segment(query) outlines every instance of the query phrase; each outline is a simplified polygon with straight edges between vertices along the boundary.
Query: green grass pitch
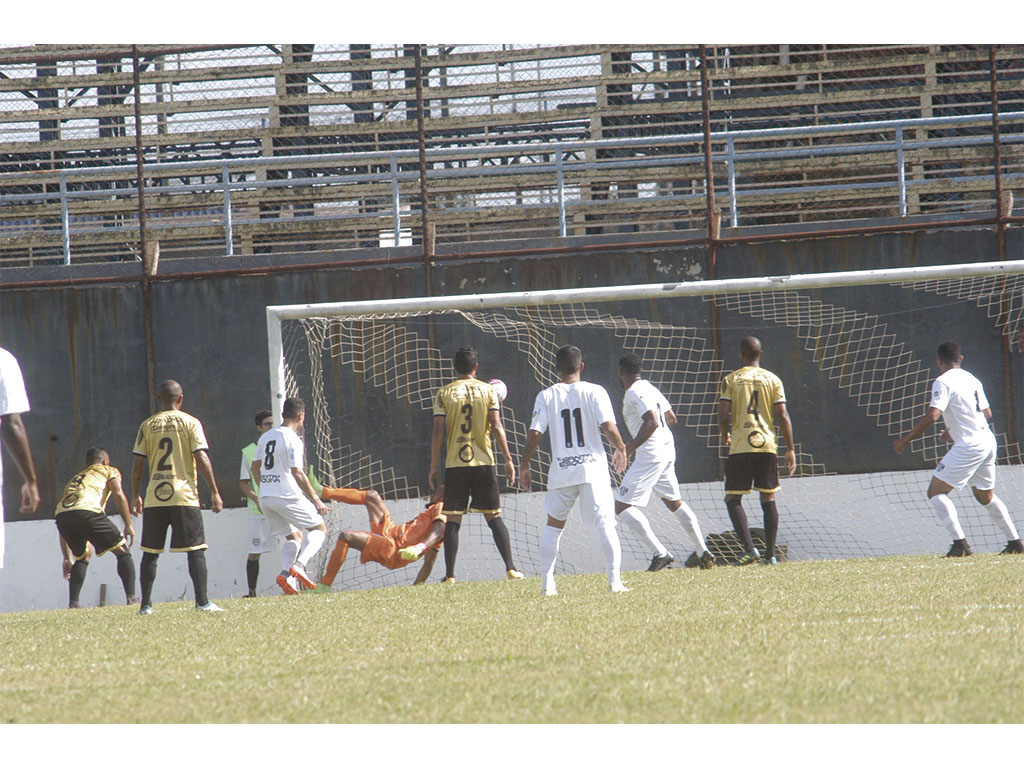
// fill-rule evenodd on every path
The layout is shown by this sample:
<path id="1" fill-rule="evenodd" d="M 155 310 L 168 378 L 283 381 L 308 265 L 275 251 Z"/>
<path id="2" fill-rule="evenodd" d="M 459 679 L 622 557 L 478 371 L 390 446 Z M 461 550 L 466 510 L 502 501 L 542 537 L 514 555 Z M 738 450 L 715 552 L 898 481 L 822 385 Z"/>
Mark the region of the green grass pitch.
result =
<path id="1" fill-rule="evenodd" d="M 225 614 L 195 613 L 190 603 L 157 603 L 154 614 L 143 618 L 127 606 L 0 615 L 0 721 L 7 723 L 766 723 L 1024 723 L 1024 557 L 980 555 L 957 561 L 931 556 L 789 563 L 772 569 L 759 566 L 624 574 L 630 593 L 610 594 L 603 575 L 559 576 L 559 596 L 541 598 L 538 579 L 409 587 L 221 601 Z"/>

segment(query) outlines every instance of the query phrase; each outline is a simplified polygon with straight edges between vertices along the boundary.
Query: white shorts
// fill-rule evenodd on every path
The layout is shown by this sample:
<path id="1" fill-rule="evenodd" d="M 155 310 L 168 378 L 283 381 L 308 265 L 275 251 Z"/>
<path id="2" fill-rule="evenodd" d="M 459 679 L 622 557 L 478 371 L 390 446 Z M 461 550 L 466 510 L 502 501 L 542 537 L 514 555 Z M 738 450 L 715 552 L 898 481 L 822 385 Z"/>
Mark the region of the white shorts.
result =
<path id="1" fill-rule="evenodd" d="M 265 515 L 250 513 L 249 532 L 249 542 L 248 555 L 259 554 L 272 552 L 272 538 L 270 534 L 268 521 Z"/>
<path id="2" fill-rule="evenodd" d="M 588 483 L 547 490 L 543 506 L 546 514 L 557 520 L 566 521 L 578 497 L 580 500 L 580 508 L 584 526 L 591 529 L 602 527 L 615 526 L 614 503 L 610 482 L 606 484 L 596 484 Z"/>
<path id="3" fill-rule="evenodd" d="M 660 498 L 672 501 L 682 500 L 674 467 L 674 460 L 656 461 L 641 458 L 634 461 L 627 471 L 615 493 L 615 499 L 628 505 L 640 507 L 646 506 L 653 490 Z"/>
<path id="4" fill-rule="evenodd" d="M 958 490 L 970 485 L 980 490 L 990 490 L 995 489 L 997 448 L 994 439 L 991 445 L 975 446 L 967 446 L 961 443 L 955 443 L 939 464 L 934 473 L 935 477 Z"/>
<path id="5" fill-rule="evenodd" d="M 268 522 L 271 536 L 277 538 L 283 538 L 293 533 L 318 527 L 323 522 L 323 518 L 317 513 L 316 509 L 310 501 L 304 497 L 296 499 L 287 499 L 276 497 L 261 497 L 259 503 L 262 511 Z"/>

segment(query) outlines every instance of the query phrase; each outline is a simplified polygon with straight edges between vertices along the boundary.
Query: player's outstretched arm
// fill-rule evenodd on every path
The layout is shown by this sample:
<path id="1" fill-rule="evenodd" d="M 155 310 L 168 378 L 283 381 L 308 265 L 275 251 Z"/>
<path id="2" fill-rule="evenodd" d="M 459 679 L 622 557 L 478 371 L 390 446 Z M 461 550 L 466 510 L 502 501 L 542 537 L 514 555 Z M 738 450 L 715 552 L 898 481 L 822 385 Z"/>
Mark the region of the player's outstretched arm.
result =
<path id="1" fill-rule="evenodd" d="M 941 411 L 937 408 L 929 406 L 926 412 L 911 431 L 894 441 L 893 446 L 894 450 L 897 454 L 901 454 L 905 447 L 913 440 L 921 436 L 936 423 L 941 415 Z"/>
<path id="2" fill-rule="evenodd" d="M 787 447 L 785 455 L 785 463 L 789 476 L 793 475 L 796 467 L 795 446 L 792 425 L 785 402 L 779 402 L 775 404 L 776 420 L 778 423 Z"/>
<path id="3" fill-rule="evenodd" d="M 528 431 L 526 443 L 520 460 L 519 475 L 519 485 L 522 490 L 529 491 L 531 486 L 531 474 L 529 465 L 531 459 L 539 444 L 542 434 L 541 432 L 532 429 Z"/>
<path id="4" fill-rule="evenodd" d="M 211 510 L 215 513 L 219 513 L 223 508 L 223 503 L 216 482 L 212 465 L 207 452 L 205 449 L 199 449 L 193 452 L 196 460 L 197 469 L 211 490 Z"/>
<path id="5" fill-rule="evenodd" d="M 301 490 L 313 504 L 318 514 L 325 517 L 328 513 L 328 509 L 314 489 L 305 472 L 300 467 L 293 467 L 289 470 Z"/>
<path id="6" fill-rule="evenodd" d="M 431 453 L 430 468 L 428 479 L 431 491 L 436 488 L 440 477 L 440 455 L 444 433 L 445 421 L 446 416 L 434 414 L 431 439 Z"/>
<path id="7" fill-rule="evenodd" d="M 626 464 L 626 447 L 614 422 L 609 421 L 601 424 L 600 427 L 602 431 L 612 444 L 613 448 L 612 466 L 616 473 L 620 473 L 624 471 Z"/>
<path id="8" fill-rule="evenodd" d="M 732 405 L 731 400 L 724 399 L 720 399 L 718 405 L 718 410 L 717 421 L 722 442 L 725 445 L 729 445 L 731 441 L 731 411 Z"/>
<path id="9" fill-rule="evenodd" d="M 120 477 L 113 477 L 108 480 L 107 485 L 111 498 L 113 498 L 116 508 L 123 522 L 123 534 L 129 548 L 133 545 L 135 537 L 135 533 L 133 525 L 131 521 L 131 509 L 129 506 L 128 501 L 123 491 Z"/>
<path id="10" fill-rule="evenodd" d="M 36 473 L 26 430 L 19 414 L 13 413 L 0 416 L 0 435 L 2 435 L 2 442 L 7 448 L 14 460 L 23 478 L 23 483 L 21 491 L 22 501 L 20 513 L 30 515 L 35 513 L 40 502 L 40 495 Z"/>
<path id="11" fill-rule="evenodd" d="M 642 425 L 636 436 L 626 444 L 625 449 L 627 457 L 632 455 L 637 449 L 651 437 L 658 427 L 658 420 L 657 415 L 654 410 L 649 410 L 642 415 Z"/>
<path id="12" fill-rule="evenodd" d="M 143 499 L 141 495 L 141 487 L 146 458 L 140 455 L 136 454 L 134 456 L 131 477 L 132 475 L 132 515 L 141 516 L 143 512 Z"/>
<path id="13" fill-rule="evenodd" d="M 489 410 L 489 418 L 491 426 L 491 430 L 494 435 L 500 451 L 505 461 L 505 470 L 508 485 L 514 487 L 516 480 L 516 472 L 511 453 L 507 442 L 507 438 L 499 410 Z"/>

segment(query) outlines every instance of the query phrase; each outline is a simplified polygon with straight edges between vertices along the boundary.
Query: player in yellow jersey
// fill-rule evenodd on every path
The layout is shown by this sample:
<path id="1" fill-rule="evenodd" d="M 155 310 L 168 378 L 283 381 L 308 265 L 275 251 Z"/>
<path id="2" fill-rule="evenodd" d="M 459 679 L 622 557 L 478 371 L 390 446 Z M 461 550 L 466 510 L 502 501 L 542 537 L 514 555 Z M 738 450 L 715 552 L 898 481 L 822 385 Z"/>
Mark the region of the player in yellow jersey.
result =
<path id="1" fill-rule="evenodd" d="M 141 545 L 143 552 L 140 567 L 141 615 L 152 613 L 152 591 L 156 575 L 158 557 L 165 547 L 167 528 L 171 529 L 170 552 L 187 552 L 189 574 L 194 586 L 196 609 L 206 611 L 222 610 L 207 598 L 206 544 L 198 492 L 197 469 L 211 490 L 211 510 L 217 514 L 223 506 L 208 454 L 208 446 L 200 420 L 181 410 L 183 391 L 178 381 L 166 380 L 159 385 L 157 396 L 161 411 L 142 422 L 133 450 L 135 456 L 132 473 L 133 512 L 143 514 Z M 141 493 L 143 473 L 148 460 L 149 475 L 144 501 Z"/>
<path id="2" fill-rule="evenodd" d="M 731 449 L 726 463 L 725 500 L 730 519 L 746 551 L 733 565 L 749 565 L 762 557 L 754 546 L 742 504 L 742 496 L 752 490 L 759 491 L 767 541 L 763 562 L 768 565 L 776 564 L 775 548 L 778 529 L 778 513 L 774 497 L 779 488 L 777 446 L 775 428 L 776 420 L 786 443 L 785 463 L 789 476 L 795 471 L 795 453 L 792 427 L 786 406 L 786 398 L 782 382 L 776 375 L 761 367 L 762 345 L 756 337 L 746 337 L 740 342 L 743 367 L 726 375 L 721 382 L 718 415 L 718 424 L 723 440 Z"/>
<path id="3" fill-rule="evenodd" d="M 446 582 L 454 582 L 454 571 L 462 516 L 466 511 L 483 513 L 505 565 L 507 578 L 520 580 L 524 576 L 514 565 L 508 532 L 500 513 L 500 493 L 491 438 L 492 432 L 503 457 L 507 482 L 514 486 L 516 475 L 500 414 L 500 404 L 493 385 L 477 380 L 478 358 L 474 348 L 462 347 L 454 354 L 453 363 L 457 378 L 438 390 L 434 399 L 429 482 L 432 490 L 437 487 L 440 477 L 439 463 L 443 438 L 448 437 L 444 478 L 445 493 L 443 502 L 447 517 L 444 539 Z"/>
<path id="4" fill-rule="evenodd" d="M 80 608 L 79 599 L 90 557 L 90 543 L 99 556 L 111 551 L 116 557 L 117 573 L 122 582 L 128 604 L 138 604 L 135 585 L 136 569 L 129 549 L 135 538 L 128 502 L 123 491 L 120 472 L 110 464 L 108 453 L 102 448 L 94 447 L 87 450 L 86 459 L 87 467 L 73 476 L 66 485 L 55 511 L 55 521 L 64 558 L 63 573 L 69 584 L 69 608 Z M 111 497 L 123 522 L 124 532 L 119 531 L 106 515 L 105 508 Z"/>

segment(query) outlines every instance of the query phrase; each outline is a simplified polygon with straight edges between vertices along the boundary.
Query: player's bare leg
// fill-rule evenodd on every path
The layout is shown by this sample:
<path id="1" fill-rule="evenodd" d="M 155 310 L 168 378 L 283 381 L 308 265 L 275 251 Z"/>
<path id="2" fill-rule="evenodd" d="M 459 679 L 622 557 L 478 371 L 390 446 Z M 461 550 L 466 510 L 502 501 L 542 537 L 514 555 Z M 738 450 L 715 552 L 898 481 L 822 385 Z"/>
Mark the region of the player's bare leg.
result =
<path id="1" fill-rule="evenodd" d="M 369 539 L 370 533 L 364 531 L 346 530 L 340 533 L 336 544 L 319 583 L 320 587 L 325 587 L 324 591 L 328 591 L 332 585 L 346 558 L 350 547 L 362 551 Z"/>

